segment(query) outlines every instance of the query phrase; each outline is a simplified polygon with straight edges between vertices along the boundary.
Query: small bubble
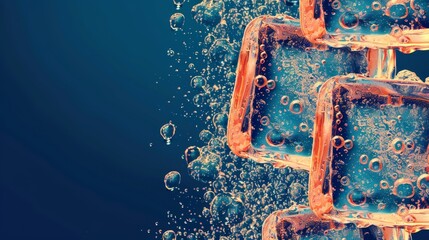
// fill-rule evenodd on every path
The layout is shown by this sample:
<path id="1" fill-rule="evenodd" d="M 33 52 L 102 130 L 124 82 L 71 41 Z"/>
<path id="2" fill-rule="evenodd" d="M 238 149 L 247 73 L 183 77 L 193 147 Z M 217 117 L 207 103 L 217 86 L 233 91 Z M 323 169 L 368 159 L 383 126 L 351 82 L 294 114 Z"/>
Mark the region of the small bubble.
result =
<path id="1" fill-rule="evenodd" d="M 281 104 L 284 105 L 288 105 L 289 99 L 289 97 L 287 96 L 282 96 L 281 100 L 280 101 Z"/>
<path id="2" fill-rule="evenodd" d="M 309 129 L 307 124 L 305 123 L 301 123 L 299 126 L 300 131 L 305 132 L 309 131 L 307 130 Z"/>
<path id="3" fill-rule="evenodd" d="M 349 29 L 356 28 L 359 24 L 359 19 L 358 14 L 351 12 L 345 12 L 340 18 L 339 22 L 341 27 L 345 29 Z"/>
<path id="4" fill-rule="evenodd" d="M 402 205 L 400 206 L 399 207 L 397 212 L 399 214 L 397 215 L 404 216 L 407 214 L 408 214 L 409 210 L 406 206 Z"/>
<path id="5" fill-rule="evenodd" d="M 199 158 L 201 153 L 199 148 L 195 146 L 189 146 L 185 151 L 185 159 L 188 164 L 193 161 Z"/>
<path id="6" fill-rule="evenodd" d="M 168 123 L 163 125 L 160 129 L 160 134 L 164 140 L 165 140 L 167 145 L 169 145 L 171 144 L 171 140 L 175 134 L 176 128 L 174 124 L 173 125 L 171 121 Z"/>
<path id="7" fill-rule="evenodd" d="M 390 34 L 394 36 L 395 37 L 400 37 L 402 34 L 402 29 L 400 27 L 396 26 L 394 27 L 393 27 Z"/>
<path id="8" fill-rule="evenodd" d="M 374 32 L 378 31 L 379 27 L 379 25 L 377 24 L 371 24 L 370 29 L 373 33 Z"/>
<path id="9" fill-rule="evenodd" d="M 380 203 L 377 205 L 377 209 L 380 210 L 384 210 L 386 206 L 386 204 L 384 203 Z"/>
<path id="10" fill-rule="evenodd" d="M 209 203 L 214 199 L 215 195 L 216 194 L 212 191 L 207 191 L 204 195 L 204 197 L 203 195 L 205 201 Z"/>
<path id="11" fill-rule="evenodd" d="M 348 200 L 351 205 L 356 206 L 361 206 L 365 204 L 366 202 L 366 197 L 365 193 L 360 190 L 356 189 L 354 189 L 348 193 Z"/>
<path id="12" fill-rule="evenodd" d="M 395 154 L 399 154 L 403 152 L 405 148 L 405 145 L 403 140 L 399 138 L 395 138 L 392 142 L 391 145 L 392 149 Z"/>
<path id="13" fill-rule="evenodd" d="M 273 80 L 268 80 L 267 83 L 267 88 L 270 90 L 274 90 L 276 86 L 276 82 Z"/>
<path id="14" fill-rule="evenodd" d="M 406 5 L 402 3 L 396 3 L 398 4 L 393 4 L 389 7 L 388 7 L 386 11 L 386 15 L 389 16 L 394 19 L 402 19 L 407 17 L 408 15 L 408 9 Z"/>
<path id="15" fill-rule="evenodd" d="M 179 186 L 181 180 L 181 176 L 179 172 L 175 171 L 172 171 L 165 175 L 164 180 L 165 186 L 168 190 L 172 191 Z"/>
<path id="16" fill-rule="evenodd" d="M 303 103 L 299 100 L 295 100 L 291 102 L 289 110 L 294 114 L 301 114 L 303 111 Z"/>
<path id="17" fill-rule="evenodd" d="M 176 233 L 172 230 L 168 230 L 164 232 L 162 236 L 162 240 L 176 240 Z"/>
<path id="18" fill-rule="evenodd" d="M 266 138 L 267 143 L 272 146 L 279 146 L 284 144 L 286 136 L 286 133 L 282 130 L 278 129 L 275 129 L 271 130 L 267 133 Z"/>
<path id="19" fill-rule="evenodd" d="M 414 187 L 411 181 L 412 180 L 402 178 L 397 180 L 396 180 L 393 187 L 393 194 L 401 198 L 410 198 L 414 196 Z"/>
<path id="20" fill-rule="evenodd" d="M 296 145 L 295 148 L 295 152 L 299 153 L 303 151 L 304 149 L 305 148 L 301 145 Z"/>
<path id="21" fill-rule="evenodd" d="M 201 76 L 196 76 L 191 79 L 191 83 L 190 84 L 192 88 L 203 88 L 206 84 L 206 79 Z"/>
<path id="22" fill-rule="evenodd" d="M 254 81 L 256 86 L 260 89 L 266 86 L 268 81 L 266 77 L 262 75 L 259 75 L 255 77 Z"/>
<path id="23" fill-rule="evenodd" d="M 376 11 L 380 10 L 381 8 L 381 3 L 377 1 L 374 1 L 372 4 L 372 9 Z"/>
<path id="24" fill-rule="evenodd" d="M 353 148 L 353 141 L 349 139 L 344 141 L 344 145 L 345 149 L 350 150 Z"/>
<path id="25" fill-rule="evenodd" d="M 264 126 L 265 126 L 269 125 L 270 121 L 269 117 L 268 116 L 264 116 L 260 119 L 260 123 Z"/>
<path id="26" fill-rule="evenodd" d="M 344 186 L 348 186 L 350 184 L 350 180 L 349 177 L 345 176 L 344 176 L 340 179 L 340 183 Z"/>
<path id="27" fill-rule="evenodd" d="M 193 103 L 198 107 L 202 107 L 206 101 L 206 95 L 204 93 L 200 93 L 196 95 L 193 98 Z"/>
<path id="28" fill-rule="evenodd" d="M 389 187 L 389 185 L 387 181 L 385 180 L 381 180 L 380 183 L 380 187 L 383 189 L 388 189 Z"/>
<path id="29" fill-rule="evenodd" d="M 227 193 L 219 193 L 213 200 L 210 205 L 210 210 L 211 214 L 215 220 L 221 222 L 230 224 L 235 225 L 239 223 L 243 220 L 245 209 L 244 205 L 239 198 L 233 198 L 231 194 Z"/>
<path id="30" fill-rule="evenodd" d="M 423 174 L 419 176 L 417 180 L 417 186 L 419 189 L 424 191 L 428 189 L 429 187 L 429 174 Z"/>
<path id="31" fill-rule="evenodd" d="M 369 169 L 374 172 L 379 172 L 383 169 L 383 165 L 382 161 L 378 158 L 376 158 L 372 159 L 369 163 Z"/>
<path id="32" fill-rule="evenodd" d="M 182 29 L 184 25 L 185 21 L 185 16 L 181 13 L 174 13 L 170 18 L 170 26 L 172 30 L 177 31 Z"/>
<path id="33" fill-rule="evenodd" d="M 204 142 L 204 143 L 208 143 L 213 136 L 213 132 L 212 134 L 209 130 L 202 130 L 199 135 L 200 140 Z"/>
<path id="34" fill-rule="evenodd" d="M 228 121 L 228 115 L 225 113 L 221 113 L 223 112 L 219 113 L 218 113 L 213 116 L 213 124 L 215 127 L 216 128 L 222 128 L 226 129 Z"/>
<path id="35" fill-rule="evenodd" d="M 339 136 L 334 136 L 332 139 L 332 143 L 334 148 L 338 149 L 344 146 L 345 142 L 343 137 Z"/>
<path id="36" fill-rule="evenodd" d="M 337 10 L 341 8 L 341 4 L 339 0 L 334 0 L 331 5 L 333 9 Z"/>
<path id="37" fill-rule="evenodd" d="M 167 50 L 167 56 L 171 57 L 174 56 L 175 53 L 174 50 L 172 50 L 171 48 Z"/>
<path id="38" fill-rule="evenodd" d="M 410 139 L 406 139 L 404 143 L 404 144 L 406 148 L 411 150 L 414 149 L 414 141 Z"/>

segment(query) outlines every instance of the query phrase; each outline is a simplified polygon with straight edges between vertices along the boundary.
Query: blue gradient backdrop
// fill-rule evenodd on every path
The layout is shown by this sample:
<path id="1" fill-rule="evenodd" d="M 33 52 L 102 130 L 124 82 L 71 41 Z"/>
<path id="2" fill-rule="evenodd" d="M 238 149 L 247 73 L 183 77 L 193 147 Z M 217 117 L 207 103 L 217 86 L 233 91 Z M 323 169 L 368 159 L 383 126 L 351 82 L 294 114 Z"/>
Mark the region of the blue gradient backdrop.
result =
<path id="1" fill-rule="evenodd" d="M 187 176 L 185 163 L 180 157 L 187 146 L 201 144 L 195 139 L 201 129 L 179 114 L 178 108 L 184 100 L 180 99 L 167 103 L 175 96 L 184 96 L 177 86 L 188 86 L 189 78 L 167 77 L 173 61 L 165 55 L 168 48 L 180 48 L 181 43 L 169 29 L 168 18 L 175 10 L 171 0 L 161 1 L 131 0 L 0 0 L 0 239 L 64 239 L 149 239 L 146 235 L 147 228 L 156 230 L 165 226 L 167 210 L 179 208 L 175 193 L 167 192 L 163 185 L 163 176 L 172 169 L 182 172 L 183 184 L 191 187 L 199 185 Z M 420 52 L 412 55 L 400 55 L 398 62 L 399 67 L 413 70 L 423 77 L 429 76 L 426 64 L 429 53 Z M 160 126 L 172 119 L 178 126 L 178 132 L 171 146 L 166 147 L 159 135 Z M 189 17 L 189 8 L 198 1 L 190 0 L 184 10 Z M 190 26 L 195 23 L 188 17 L 186 24 Z M 427 239 L 422 232 L 416 239 Z M 161 222 L 158 227 L 153 226 L 156 221 Z"/>

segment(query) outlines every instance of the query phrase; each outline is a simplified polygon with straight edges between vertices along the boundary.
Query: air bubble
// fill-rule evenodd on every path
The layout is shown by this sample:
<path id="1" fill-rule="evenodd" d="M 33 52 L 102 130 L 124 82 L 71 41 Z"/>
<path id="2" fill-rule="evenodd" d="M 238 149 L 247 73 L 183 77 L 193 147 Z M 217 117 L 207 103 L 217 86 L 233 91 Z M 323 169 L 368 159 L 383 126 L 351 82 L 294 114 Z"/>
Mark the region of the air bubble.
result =
<path id="1" fill-rule="evenodd" d="M 404 151 L 405 147 L 404 141 L 403 140 L 399 138 L 395 138 L 392 142 L 391 145 L 392 149 L 395 154 L 400 154 Z"/>
<path id="2" fill-rule="evenodd" d="M 262 75 L 257 75 L 259 76 L 256 76 L 254 80 L 256 87 L 260 88 L 259 89 L 264 87 L 266 86 L 268 81 L 266 77 Z"/>
<path id="3" fill-rule="evenodd" d="M 429 186 L 429 174 L 423 174 L 419 176 L 417 180 L 417 186 L 420 190 L 424 191 L 428 190 Z"/>
<path id="4" fill-rule="evenodd" d="M 350 184 L 350 180 L 349 177 L 345 176 L 344 176 L 340 179 L 340 183 L 344 186 L 348 186 Z"/>
<path id="5" fill-rule="evenodd" d="M 213 136 L 213 132 L 212 134 L 209 130 L 202 130 L 199 135 L 200 140 L 204 142 L 204 143 L 208 143 Z"/>
<path id="6" fill-rule="evenodd" d="M 347 198 L 350 204 L 354 206 L 361 206 L 365 204 L 366 202 L 366 197 L 365 193 L 360 190 L 356 189 L 350 191 Z"/>
<path id="7" fill-rule="evenodd" d="M 296 145 L 295 148 L 295 152 L 300 153 L 304 150 L 304 147 L 301 145 Z"/>
<path id="8" fill-rule="evenodd" d="M 267 116 L 263 116 L 260 120 L 261 125 L 265 126 L 269 125 L 270 121 L 269 117 Z"/>
<path id="9" fill-rule="evenodd" d="M 409 211 L 409 210 L 406 206 L 402 205 L 400 206 L 399 207 L 397 213 L 398 215 L 403 216 L 407 215 Z"/>
<path id="10" fill-rule="evenodd" d="M 395 3 L 397 4 L 392 4 L 386 11 L 386 15 L 389 16 L 394 19 L 403 19 L 407 17 L 408 15 L 408 9 L 406 5 L 402 3 Z M 388 4 L 389 6 L 389 3 Z"/>
<path id="11" fill-rule="evenodd" d="M 347 140 L 345 140 L 344 143 L 344 148 L 348 150 L 351 150 L 353 147 L 353 141 L 349 139 Z"/>
<path id="12" fill-rule="evenodd" d="M 307 132 L 309 128 L 307 123 L 301 123 L 299 126 L 300 131 L 303 132 Z"/>
<path id="13" fill-rule="evenodd" d="M 162 236 L 162 240 L 176 240 L 176 233 L 172 230 L 168 230 L 164 232 Z"/>
<path id="14" fill-rule="evenodd" d="M 191 79 L 191 83 L 190 83 L 193 88 L 201 88 L 205 87 L 206 83 L 206 79 L 201 76 L 196 76 Z"/>
<path id="15" fill-rule="evenodd" d="M 374 172 L 379 172 L 383 169 L 383 165 L 382 161 L 378 158 L 376 158 L 372 159 L 369 163 L 369 169 Z"/>
<path id="16" fill-rule="evenodd" d="M 209 203 L 214 199 L 215 195 L 216 194 L 212 191 L 207 191 L 204 195 L 204 197 L 203 195 L 205 201 L 208 203 Z"/>
<path id="17" fill-rule="evenodd" d="M 372 4 L 372 9 L 376 11 L 380 10 L 381 8 L 381 3 L 377 1 L 374 1 Z"/>
<path id="18" fill-rule="evenodd" d="M 341 2 L 338 0 L 334 0 L 331 5 L 333 9 L 337 10 L 341 8 Z"/>
<path id="19" fill-rule="evenodd" d="M 357 14 L 352 12 L 345 12 L 340 18 L 339 22 L 341 27 L 342 27 L 345 29 L 350 29 L 355 28 L 358 26 L 359 22 L 359 18 Z"/>
<path id="20" fill-rule="evenodd" d="M 282 96 L 281 100 L 280 101 L 281 104 L 284 105 L 288 105 L 289 101 L 289 97 L 287 96 Z"/>
<path id="21" fill-rule="evenodd" d="M 160 129 L 160 134 L 164 140 L 165 140 L 167 145 L 169 145 L 171 144 L 171 140 L 175 134 L 176 128 L 174 124 L 173 125 L 171 121 L 168 123 L 163 125 Z"/>
<path id="22" fill-rule="evenodd" d="M 182 30 L 183 27 L 185 22 L 185 16 L 181 13 L 174 13 L 170 18 L 170 25 L 171 29 L 175 31 Z"/>
<path id="23" fill-rule="evenodd" d="M 380 184 L 381 189 L 388 189 L 389 188 L 389 184 L 386 180 L 382 180 L 381 179 Z"/>
<path id="24" fill-rule="evenodd" d="M 339 136 L 334 136 L 332 139 L 332 144 L 334 148 L 338 149 L 344 146 L 345 142 L 343 137 Z"/>
<path id="25" fill-rule="evenodd" d="M 166 189 L 172 191 L 177 188 L 178 188 L 179 185 L 181 180 L 181 176 L 179 172 L 175 171 L 172 171 L 165 175 L 164 180 L 165 185 Z"/>
<path id="26" fill-rule="evenodd" d="M 289 110 L 294 114 L 301 114 L 303 111 L 303 103 L 299 100 L 295 100 L 291 102 Z"/>
<path id="27" fill-rule="evenodd" d="M 411 181 L 412 180 L 402 178 L 397 180 L 396 180 L 393 187 L 393 194 L 401 198 L 410 198 L 414 196 L 414 187 Z"/>
<path id="28" fill-rule="evenodd" d="M 201 153 L 199 148 L 195 146 L 189 146 L 185 151 L 185 159 L 188 164 L 193 161 L 199 158 Z"/>
<path id="29" fill-rule="evenodd" d="M 406 148 L 411 150 L 414 149 L 414 141 L 410 139 L 406 139 L 404 143 Z"/>
<path id="30" fill-rule="evenodd" d="M 384 210 L 386 206 L 386 204 L 384 203 L 380 203 L 377 205 L 377 209 L 380 210 Z"/>
<path id="31" fill-rule="evenodd" d="M 283 145 L 285 141 L 286 135 L 285 131 L 278 129 L 275 129 L 271 130 L 267 133 L 266 138 L 267 143 L 272 146 L 279 146 Z"/>
<path id="32" fill-rule="evenodd" d="M 272 90 L 274 90 L 276 86 L 276 82 L 273 80 L 268 80 L 267 83 L 267 89 Z"/>

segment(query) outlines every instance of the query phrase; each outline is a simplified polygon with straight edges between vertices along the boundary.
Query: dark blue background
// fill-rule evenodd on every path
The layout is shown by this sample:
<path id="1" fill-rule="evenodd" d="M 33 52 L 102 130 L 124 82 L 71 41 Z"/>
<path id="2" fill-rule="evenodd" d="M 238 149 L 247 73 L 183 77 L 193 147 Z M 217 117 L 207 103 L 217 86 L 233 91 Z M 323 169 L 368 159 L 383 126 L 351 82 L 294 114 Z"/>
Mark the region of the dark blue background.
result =
<path id="1" fill-rule="evenodd" d="M 178 208 L 174 193 L 166 191 L 163 185 L 163 175 L 172 170 L 179 170 L 183 177 L 183 185 L 193 187 L 196 183 L 187 176 L 185 163 L 180 157 L 187 146 L 197 144 L 196 138 L 201 127 L 195 127 L 195 123 L 184 118 L 178 110 L 190 79 L 167 76 L 174 71 L 168 67 L 175 62 L 165 54 L 168 48 L 178 49 L 182 44 L 169 29 L 168 18 L 176 10 L 170 0 L 160 1 L 130 0 L 126 1 L 100 0 L 0 0 L 0 239 L 145 239 L 147 228 L 155 230 L 154 223 L 158 220 L 163 227 L 167 210 Z M 414 70 L 422 77 L 429 75 L 423 63 L 427 63 L 429 53 L 420 52 L 412 55 L 400 56 L 398 63 L 399 67 Z M 159 127 L 170 120 L 178 125 L 178 132 L 171 146 L 166 147 L 159 135 Z M 188 11 L 197 1 L 192 0 L 188 5 Z M 193 21 L 188 17 L 187 25 Z"/>

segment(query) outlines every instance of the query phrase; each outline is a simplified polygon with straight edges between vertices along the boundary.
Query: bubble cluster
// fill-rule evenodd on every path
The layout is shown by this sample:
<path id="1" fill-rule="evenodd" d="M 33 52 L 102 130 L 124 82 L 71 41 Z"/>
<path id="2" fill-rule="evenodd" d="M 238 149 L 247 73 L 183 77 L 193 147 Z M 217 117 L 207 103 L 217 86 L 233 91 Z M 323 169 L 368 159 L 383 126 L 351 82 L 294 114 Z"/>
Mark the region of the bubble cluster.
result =
<path id="1" fill-rule="evenodd" d="M 183 48 L 168 49 L 167 53 L 176 63 L 172 65 L 173 75 L 179 79 L 188 78 L 180 87 L 186 91 L 183 95 L 183 108 L 176 111 L 189 121 L 194 122 L 199 134 L 189 139 L 189 144 L 183 148 L 183 164 L 187 166 L 188 176 L 202 187 L 190 188 L 173 186 L 174 193 L 180 207 L 175 211 L 167 212 L 167 226 L 157 227 L 156 231 L 148 231 L 151 239 L 193 239 L 261 239 L 262 225 L 265 218 L 274 211 L 287 208 L 293 204 L 307 204 L 307 190 L 308 172 L 286 168 L 278 169 L 268 164 L 261 164 L 234 156 L 227 144 L 227 125 L 229 117 L 230 101 L 236 78 L 237 61 L 245 27 L 252 19 L 263 14 L 289 13 L 289 15 L 297 17 L 298 1 L 269 1 L 203 0 L 195 5 L 179 4 L 184 16 L 176 15 L 170 22 L 176 38 L 183 38 Z M 161 135 L 170 145 L 176 129 L 175 125 L 169 123 L 161 127 Z M 299 98 L 289 99 L 285 96 L 282 100 L 288 110 L 293 101 L 292 110 L 299 114 L 304 105 Z M 262 79 L 259 83 L 269 90 L 274 92 L 278 87 L 278 82 L 274 79 Z M 274 145 L 279 141 L 288 141 L 291 132 L 281 132 L 271 135 Z M 188 28 L 184 29 L 184 18 L 194 20 L 198 27 L 192 28 L 192 23 L 187 23 Z M 303 121 L 300 129 L 308 133 L 310 124 Z M 188 5 L 191 9 L 191 17 L 185 14 Z M 189 68 L 189 64 L 198 62 L 194 68 Z M 293 147 L 301 152 L 299 144 Z M 269 116 L 264 121 L 269 125 Z M 177 5 L 184 1 L 173 1 Z M 175 32 L 183 29 L 179 34 Z M 279 134 L 280 139 L 275 134 Z"/>

